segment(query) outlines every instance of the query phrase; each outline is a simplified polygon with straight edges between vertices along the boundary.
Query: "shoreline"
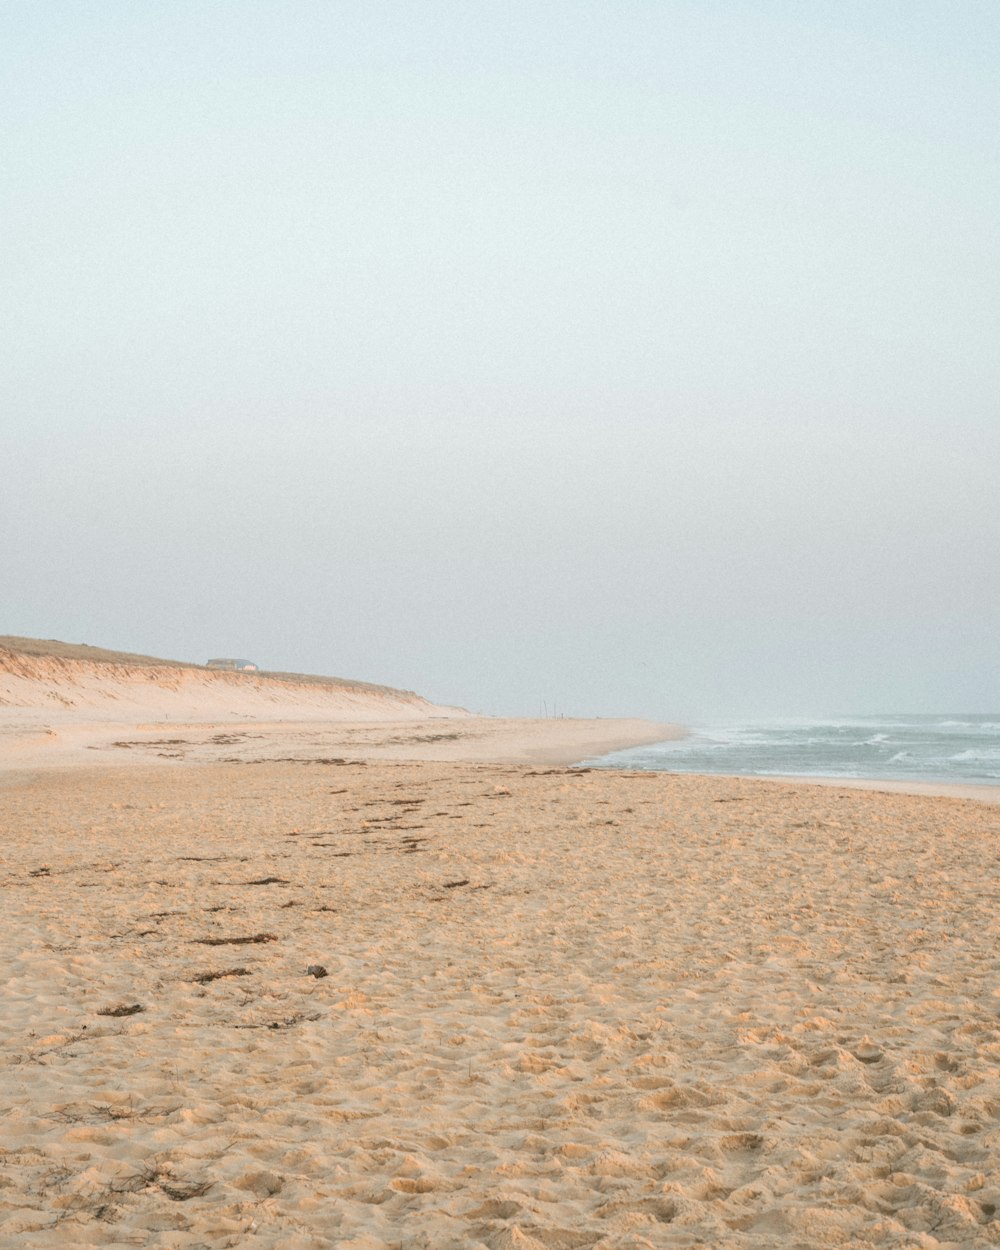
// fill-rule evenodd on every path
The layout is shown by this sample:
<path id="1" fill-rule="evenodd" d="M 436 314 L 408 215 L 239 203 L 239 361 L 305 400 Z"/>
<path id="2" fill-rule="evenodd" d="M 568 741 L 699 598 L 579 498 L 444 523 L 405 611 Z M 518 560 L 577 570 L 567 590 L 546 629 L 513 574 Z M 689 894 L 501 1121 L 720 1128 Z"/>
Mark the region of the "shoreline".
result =
<path id="1" fill-rule="evenodd" d="M 780 785 L 831 787 L 889 794 L 965 799 L 1000 805 L 1000 785 L 873 778 L 848 778 L 790 774 L 772 775 L 683 772 L 605 766 L 596 761 L 625 749 L 681 739 L 688 733 L 679 725 L 632 718 L 501 718 L 466 714 L 401 721 L 304 719 L 260 720 L 213 719 L 171 720 L 152 717 L 144 722 L 79 719 L 64 712 L 40 719 L 37 709 L 10 709 L 0 714 L 0 774 L 62 769 L 194 765 L 380 761 L 541 765 L 623 774 L 751 780 Z"/>
<path id="2" fill-rule="evenodd" d="M 917 796 L 965 799 L 1000 805 L 1000 784 L 783 774 L 769 775 L 664 771 L 604 765 L 596 762 L 621 750 L 684 738 L 688 732 L 682 726 L 635 718 L 511 718 L 478 716 L 460 711 L 452 715 L 432 714 L 421 719 L 391 720 L 304 717 L 264 720 L 242 717 L 170 719 L 153 714 L 143 721 L 90 719 L 61 708 L 39 716 L 40 708 L 0 708 L 0 774 L 52 769 L 192 765 L 380 761 L 542 765 L 627 774 L 742 779 L 797 786 L 808 785 Z"/>
<path id="3" fill-rule="evenodd" d="M 781 783 L 812 784 L 828 787 L 844 787 L 871 792 L 920 796 L 968 799 L 988 803 L 1000 803 L 1000 785 L 990 783 L 919 781 L 913 780 L 821 777 L 788 775 L 772 777 L 758 777 L 757 780 L 773 780 Z"/>

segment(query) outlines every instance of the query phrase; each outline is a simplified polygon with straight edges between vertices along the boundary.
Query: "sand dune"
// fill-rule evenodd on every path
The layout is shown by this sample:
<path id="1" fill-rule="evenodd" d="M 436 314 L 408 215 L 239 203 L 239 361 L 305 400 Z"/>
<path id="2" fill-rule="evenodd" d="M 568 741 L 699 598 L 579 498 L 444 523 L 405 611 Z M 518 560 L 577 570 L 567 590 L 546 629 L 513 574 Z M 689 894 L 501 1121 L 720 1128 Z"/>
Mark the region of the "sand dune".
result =
<path id="1" fill-rule="evenodd" d="M 31 709 L 49 714 L 72 713 L 72 719 L 109 719 L 122 722 L 185 719 L 209 722 L 255 719 L 310 719 L 405 720 L 438 715 L 463 716 L 461 708 L 439 708 L 414 693 L 366 683 L 302 676 L 226 672 L 166 662 L 122 662 L 30 654 L 0 646 L 0 708 Z"/>

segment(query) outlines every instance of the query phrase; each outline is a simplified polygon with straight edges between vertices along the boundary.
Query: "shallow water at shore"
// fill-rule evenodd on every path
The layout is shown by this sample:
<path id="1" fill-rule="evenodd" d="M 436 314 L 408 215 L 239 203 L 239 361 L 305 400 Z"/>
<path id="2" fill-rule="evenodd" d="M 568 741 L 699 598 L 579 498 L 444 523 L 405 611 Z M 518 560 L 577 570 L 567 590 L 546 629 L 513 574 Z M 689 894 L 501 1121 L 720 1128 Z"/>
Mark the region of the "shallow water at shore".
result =
<path id="1" fill-rule="evenodd" d="M 629 749 L 588 762 L 596 766 L 652 771 L 760 776 L 803 776 L 976 785 L 991 785 L 1000 781 L 1000 717 L 999 713 L 878 716 L 820 720 L 781 720 L 695 727 L 685 739 Z"/>

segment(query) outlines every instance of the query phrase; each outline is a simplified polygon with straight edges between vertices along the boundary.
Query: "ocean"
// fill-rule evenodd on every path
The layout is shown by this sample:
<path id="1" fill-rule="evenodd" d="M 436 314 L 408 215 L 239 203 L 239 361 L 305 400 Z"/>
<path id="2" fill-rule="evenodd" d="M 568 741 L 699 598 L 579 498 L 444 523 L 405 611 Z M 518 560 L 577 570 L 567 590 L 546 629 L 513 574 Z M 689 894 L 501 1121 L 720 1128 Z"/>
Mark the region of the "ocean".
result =
<path id="1" fill-rule="evenodd" d="M 588 766 L 669 772 L 729 774 L 753 776 L 798 776 L 968 784 L 997 784 L 1000 780 L 1000 713 L 996 714 L 889 715 L 821 720 L 774 720 L 693 727 L 685 739 L 629 749 L 586 762 Z"/>

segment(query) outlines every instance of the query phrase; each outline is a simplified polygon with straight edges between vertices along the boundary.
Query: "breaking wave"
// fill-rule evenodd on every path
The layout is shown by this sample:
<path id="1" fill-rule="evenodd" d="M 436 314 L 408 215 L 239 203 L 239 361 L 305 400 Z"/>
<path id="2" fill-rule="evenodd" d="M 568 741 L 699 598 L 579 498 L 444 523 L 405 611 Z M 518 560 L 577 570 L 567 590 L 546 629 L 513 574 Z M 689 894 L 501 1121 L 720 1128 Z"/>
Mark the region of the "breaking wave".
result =
<path id="1" fill-rule="evenodd" d="M 1000 780 L 1000 715 L 938 715 L 865 717 L 810 721 L 804 719 L 707 725 L 693 728 L 685 739 L 631 749 L 588 763 L 599 766 L 654 771 L 770 776 L 809 776 L 838 778 L 989 784 Z"/>

